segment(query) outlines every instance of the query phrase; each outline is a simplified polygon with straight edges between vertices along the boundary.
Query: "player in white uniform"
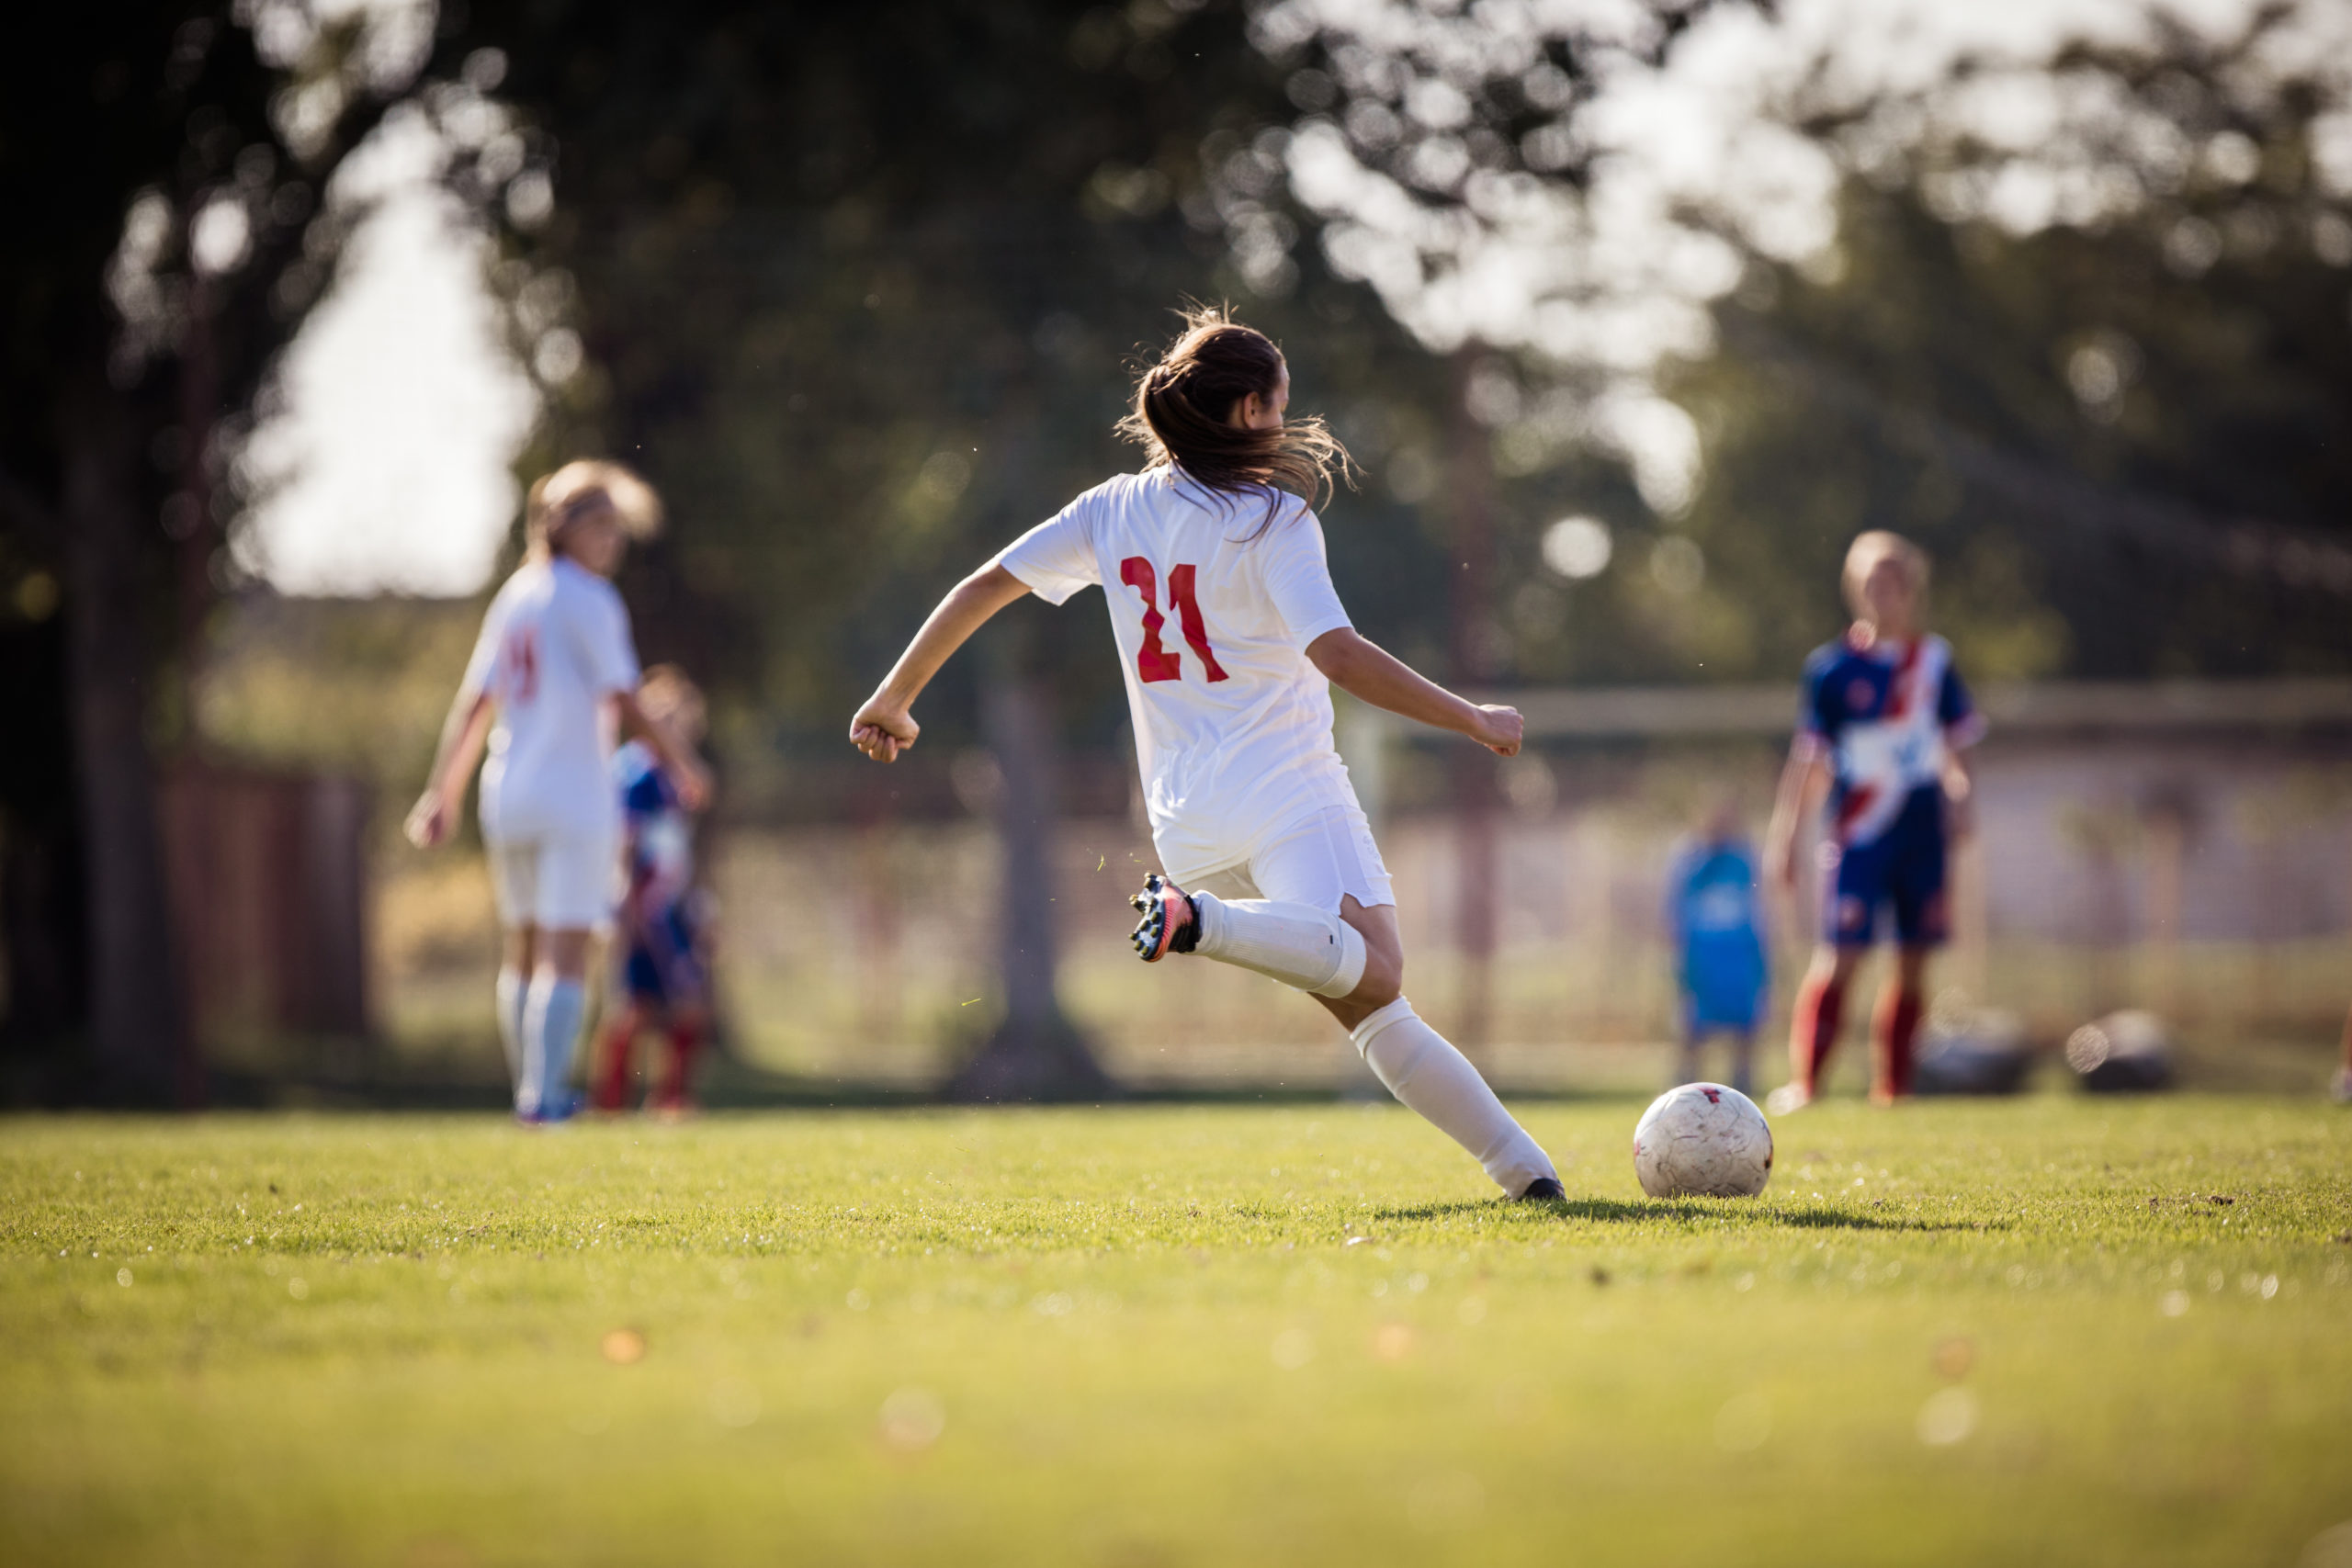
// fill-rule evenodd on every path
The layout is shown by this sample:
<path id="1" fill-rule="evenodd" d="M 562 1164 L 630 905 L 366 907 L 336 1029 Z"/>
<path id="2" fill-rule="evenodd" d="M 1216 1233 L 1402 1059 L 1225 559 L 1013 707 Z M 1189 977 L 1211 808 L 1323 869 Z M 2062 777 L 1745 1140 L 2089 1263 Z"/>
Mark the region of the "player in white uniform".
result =
<path id="1" fill-rule="evenodd" d="M 1512 708 L 1475 705 L 1428 682 L 1357 634 L 1331 586 L 1320 523 L 1302 495 L 1318 495 L 1344 454 L 1317 420 L 1284 425 L 1289 372 L 1272 341 L 1214 312 L 1199 312 L 1163 360 L 1144 376 L 1121 432 L 1147 446 L 1149 466 L 1102 483 L 1011 545 L 944 599 L 852 726 L 851 740 L 874 760 L 890 761 L 918 739 L 910 705 L 944 662 L 987 618 L 1027 592 L 1057 604 L 1089 584 L 1104 587 L 1127 685 L 1147 806 L 1162 866 L 1133 902 L 1145 913 L 1135 941 L 1147 963 L 1184 953 L 1253 969 L 1317 996 L 1396 1098 L 1457 1140 L 1510 1197 L 1561 1197 L 1555 1168 L 1461 1054 L 1418 1016 L 1402 994 L 1402 952 L 1389 880 L 1331 737 L 1330 682 L 1370 704 L 1464 735 L 1506 757 L 1519 751 L 1522 721 Z"/>
<path id="2" fill-rule="evenodd" d="M 561 1121 L 578 1108 L 565 1076 L 584 1014 L 583 977 L 590 935 L 609 910 L 619 820 L 609 773 L 615 731 L 624 726 L 648 740 L 689 805 L 699 805 L 707 789 L 698 763 L 674 750 L 637 705 L 639 668 L 625 606 L 610 582 L 630 537 L 649 537 L 661 525 L 660 501 L 643 480 L 618 464 L 582 460 L 567 465 L 533 485 L 526 508 L 527 559 L 494 597 L 445 728 L 427 787 L 407 819 L 408 836 L 422 848 L 439 843 L 454 827 L 473 767 L 488 740 L 479 807 L 506 947 L 497 983 L 499 1024 L 514 1089 L 516 1115 L 526 1122 Z"/>

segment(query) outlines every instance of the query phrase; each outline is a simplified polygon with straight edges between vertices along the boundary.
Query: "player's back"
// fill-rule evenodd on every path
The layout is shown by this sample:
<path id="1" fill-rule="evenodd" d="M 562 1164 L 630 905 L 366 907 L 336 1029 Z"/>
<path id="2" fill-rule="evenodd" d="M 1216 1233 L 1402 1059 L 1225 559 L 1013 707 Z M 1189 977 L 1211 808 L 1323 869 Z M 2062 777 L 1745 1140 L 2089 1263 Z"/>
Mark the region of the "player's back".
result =
<path id="1" fill-rule="evenodd" d="M 1331 739 L 1332 712 L 1327 682 L 1304 652 L 1316 637 L 1350 624 L 1330 586 L 1319 521 L 1299 500 L 1280 495 L 1270 517 L 1265 498 L 1211 492 L 1171 469 L 1116 478 L 1072 503 L 1099 581 L 1103 584 L 1131 702 L 1148 807 L 1171 860 L 1225 851 L 1242 828 L 1273 823 L 1351 797 Z"/>
<path id="2" fill-rule="evenodd" d="M 1257 499 L 1221 497 L 1153 475 L 1127 477 L 1102 489 L 1091 534 L 1132 690 L 1143 700 L 1156 739 L 1176 751 L 1215 746 L 1252 728 L 1295 717 L 1288 705 L 1303 696 L 1328 715 L 1327 689 L 1305 657 L 1304 643 L 1329 626 L 1294 627 L 1290 615 L 1301 578 L 1325 573 L 1320 531 L 1310 511 L 1285 496 L 1271 522 Z M 1311 606 L 1306 618 L 1346 624 L 1334 601 L 1328 617 Z"/>
<path id="3" fill-rule="evenodd" d="M 635 687 L 637 671 L 625 608 L 610 583 L 564 558 L 526 563 L 502 589 L 485 620 L 476 660 L 480 686 L 496 700 L 498 715 L 481 792 L 484 829 L 494 837 L 512 839 L 547 833 L 610 834 L 617 811 L 605 774 L 612 737 L 605 697 Z"/>

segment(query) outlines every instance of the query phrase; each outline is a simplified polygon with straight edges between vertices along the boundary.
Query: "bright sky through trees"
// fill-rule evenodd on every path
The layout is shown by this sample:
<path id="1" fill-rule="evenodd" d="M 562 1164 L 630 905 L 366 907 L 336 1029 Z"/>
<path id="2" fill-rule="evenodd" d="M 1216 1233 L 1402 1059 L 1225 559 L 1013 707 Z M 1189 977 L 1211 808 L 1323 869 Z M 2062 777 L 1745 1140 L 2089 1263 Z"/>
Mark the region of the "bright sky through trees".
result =
<path id="1" fill-rule="evenodd" d="M 2192 132 L 2098 66 L 2053 66 L 2073 45 L 2161 57 L 2169 34 L 2221 47 L 2245 36 L 2262 8 L 2252 0 L 1784 0 L 1774 18 L 1746 4 L 1713 6 L 1672 37 L 1651 8 L 1623 0 L 1551 0 L 1464 7 L 1383 0 L 1279 0 L 1258 16 L 1253 35 L 1271 58 L 1305 64 L 1290 81 L 1304 115 L 1288 139 L 1252 149 L 1257 161 L 1278 158 L 1295 197 L 1323 219 L 1320 241 L 1336 271 L 1369 282 L 1398 321 L 1437 352 L 1472 342 L 1521 354 L 1539 375 L 1582 385 L 1584 395 L 1547 400 L 1531 423 L 1559 446 L 1585 442 L 1624 457 L 1653 511 L 1671 518 L 1688 506 L 1703 458 L 1692 423 L 1651 389 L 1657 366 L 1713 352 L 1712 304 L 1741 283 L 1747 256 L 1796 266 L 1825 283 L 1841 273 L 1836 200 L 1848 175 L 1894 182 L 1916 175 L 1932 211 L 1947 221 L 1984 220 L 2013 235 L 2119 220 L 2198 180 L 2251 181 L 2259 152 L 2242 131 Z M 2228 110 L 2256 124 L 2277 118 L 2285 85 L 2303 83 L 2320 107 L 2310 128 L 2318 184 L 2339 201 L 2352 197 L 2352 9 L 2332 0 L 2290 0 L 2227 75 Z M 2212 265 L 2220 244 L 2193 230 L 2167 248 L 2176 267 Z M 1502 105 L 1532 124 L 1512 145 L 1497 135 Z M 1546 54 L 1565 43 L 1589 78 L 1571 79 Z M 1236 256 L 1249 270 L 1248 214 Z"/>
<path id="2" fill-rule="evenodd" d="M 1657 365 L 1713 351 L 1712 303 L 1737 287 L 1750 254 L 1832 276 L 1839 266 L 1835 201 L 1841 180 L 1915 175 L 1939 218 L 1986 220 L 2013 233 L 2119 220 L 2186 178 L 2251 177 L 2252 141 L 2233 130 L 2199 140 L 2094 70 L 2052 70 L 2068 44 L 2157 51 L 2167 28 L 2214 40 L 2243 34 L 2256 0 L 1785 0 L 1775 21 L 1744 4 L 1712 8 L 1668 43 L 1652 9 L 1629 0 L 1440 6 L 1389 0 L 1277 0 L 1255 22 L 1261 48 L 1282 59 L 1312 44 L 1326 65 L 1295 76 L 1295 133 L 1247 152 L 1323 220 L 1319 240 L 1338 271 L 1370 283 L 1398 320 L 1434 350 L 1473 340 L 1512 352 L 1582 389 L 1524 411 L 1556 446 L 1586 442 L 1623 457 L 1650 508 L 1669 518 L 1687 510 L 1705 466 L 1697 427 L 1651 383 Z M 381 203 L 355 239 L 334 293 L 302 331 L 244 461 L 261 488 L 241 551 L 246 564 L 288 592 L 467 592 L 481 585 L 513 514 L 511 460 L 536 415 L 531 381 L 512 360 L 482 270 L 481 235 L 435 186 L 435 133 L 415 119 L 390 122 L 349 174 Z M 2239 107 L 2258 115 L 2283 80 L 2308 82 L 2322 103 L 2311 143 L 2322 186 L 2352 199 L 2352 8 L 2331 0 L 2292 0 L 2233 81 Z M 1474 156 L 1481 129 L 1475 93 L 1501 81 L 1548 119 L 1500 158 Z M 1260 243 L 1279 217 L 1243 199 L 1227 213 L 1243 276 L 1272 277 L 1288 265 L 1282 247 Z M 1576 84 L 1544 60 L 1545 44 L 1564 39 L 1589 64 L 1590 85 Z M 1589 171 L 1584 187 L 1546 176 L 1574 164 Z M 2182 233 L 2177 262 L 2193 265 L 2200 235 Z M 1844 125 L 1826 139 L 1795 129 L 1807 120 Z"/>
<path id="3" fill-rule="evenodd" d="M 238 544 L 243 561 L 285 592 L 359 595 L 378 592 L 462 596 L 483 585 L 519 499 L 509 465 L 537 414 L 536 392 L 505 347 L 499 310 L 482 278 L 486 240 L 458 201 L 435 183 L 443 152 L 420 115 L 395 115 L 338 175 L 336 197 L 375 204 L 349 243 L 336 287 L 308 321 L 278 370 L 278 394 L 241 458 L 259 501 Z"/>

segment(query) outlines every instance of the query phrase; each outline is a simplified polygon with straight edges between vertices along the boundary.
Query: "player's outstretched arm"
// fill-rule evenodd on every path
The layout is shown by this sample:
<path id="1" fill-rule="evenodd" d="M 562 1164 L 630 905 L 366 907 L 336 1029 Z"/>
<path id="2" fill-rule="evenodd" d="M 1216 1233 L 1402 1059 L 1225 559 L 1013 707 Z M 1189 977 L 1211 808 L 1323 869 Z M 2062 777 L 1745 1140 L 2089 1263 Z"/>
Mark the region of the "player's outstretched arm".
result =
<path id="1" fill-rule="evenodd" d="M 1030 590 L 1003 566 L 992 563 L 964 580 L 938 604 L 879 688 L 854 716 L 848 739 L 872 760 L 889 763 L 916 742 L 921 729 L 910 714 L 912 703 L 952 654 L 994 615 Z"/>
<path id="2" fill-rule="evenodd" d="M 1411 668 L 1350 628 L 1324 633 L 1308 645 L 1306 654 L 1328 680 L 1361 701 L 1431 727 L 1460 733 L 1508 758 L 1521 750 L 1524 721 L 1513 707 L 1475 705 L 1415 672 Z"/>
<path id="3" fill-rule="evenodd" d="M 425 789 L 404 822 L 405 836 L 419 848 L 433 848 L 446 840 L 454 829 L 467 783 L 481 755 L 493 716 L 493 700 L 484 692 L 460 690 L 446 720 Z"/>

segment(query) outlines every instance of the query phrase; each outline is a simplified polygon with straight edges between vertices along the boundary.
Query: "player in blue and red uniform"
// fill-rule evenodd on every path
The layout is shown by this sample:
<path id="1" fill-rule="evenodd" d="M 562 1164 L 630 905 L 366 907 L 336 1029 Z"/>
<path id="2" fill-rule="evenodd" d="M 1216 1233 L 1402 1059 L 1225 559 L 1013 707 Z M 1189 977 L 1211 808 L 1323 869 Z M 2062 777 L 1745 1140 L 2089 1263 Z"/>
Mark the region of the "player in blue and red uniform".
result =
<path id="1" fill-rule="evenodd" d="M 1812 1100 L 1838 1033 L 1847 986 L 1878 935 L 1882 914 L 1891 914 L 1898 952 L 1896 976 L 1882 991 L 1873 1021 L 1871 1100 L 1883 1105 L 1909 1095 L 1928 955 L 1948 937 L 1947 849 L 1968 829 L 1970 782 L 1962 750 L 1982 736 L 1983 725 L 1943 639 L 1926 631 L 1922 615 L 1928 573 L 1926 555 L 1899 535 L 1873 530 L 1857 537 L 1845 561 L 1844 592 L 1856 619 L 1843 638 L 1816 651 L 1807 661 L 1797 735 L 1783 777 L 1768 841 L 1769 873 L 1794 889 L 1798 822 L 1825 789 L 1829 802 L 1820 855 L 1823 936 L 1792 1011 L 1791 1082 L 1772 1098 L 1774 1110 L 1792 1110 Z"/>
<path id="2" fill-rule="evenodd" d="M 646 1028 L 666 1032 L 671 1048 L 662 1078 L 647 1095 L 647 1109 L 673 1115 L 690 1110 L 689 1074 L 694 1055 L 711 1025 L 710 992 L 699 891 L 695 886 L 691 819 L 674 783 L 650 749 L 634 741 L 616 751 L 612 767 L 623 820 L 622 872 L 625 882 L 614 934 L 616 1015 L 606 1032 L 605 1058 L 594 1102 L 601 1111 L 619 1111 L 627 1102 L 635 1039 Z M 704 700 L 692 682 L 673 667 L 658 666 L 645 673 L 641 701 L 649 718 L 678 755 L 692 757 L 704 728 Z"/>

